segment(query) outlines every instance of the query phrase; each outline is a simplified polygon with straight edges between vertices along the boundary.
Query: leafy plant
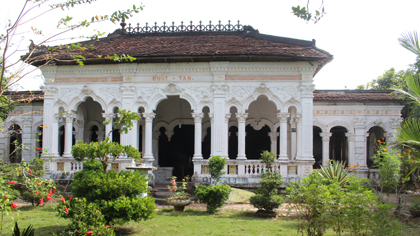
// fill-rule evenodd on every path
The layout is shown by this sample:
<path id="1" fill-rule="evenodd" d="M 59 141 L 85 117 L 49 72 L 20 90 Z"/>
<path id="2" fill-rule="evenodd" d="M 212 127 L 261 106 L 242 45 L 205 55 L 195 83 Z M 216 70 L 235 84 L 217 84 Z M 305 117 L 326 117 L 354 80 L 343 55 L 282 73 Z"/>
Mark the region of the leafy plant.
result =
<path id="1" fill-rule="evenodd" d="M 229 185 L 223 185 L 205 186 L 201 185 L 196 188 L 196 197 L 201 201 L 199 202 L 206 203 L 207 205 L 207 212 L 210 213 L 215 213 L 217 209 L 218 208 L 223 207 L 224 203 L 229 197 L 229 195 L 231 191 L 231 189 Z"/>
<path id="2" fill-rule="evenodd" d="M 332 162 L 329 162 L 327 167 L 321 166 L 321 168 L 317 172 L 322 178 L 327 179 L 331 181 L 337 181 L 340 186 L 342 186 L 348 181 L 352 174 L 350 173 L 350 169 L 354 168 L 355 166 L 353 165 L 348 168 L 345 168 L 345 162 L 339 161 L 341 162 L 334 161 L 330 161 Z"/>
<path id="3" fill-rule="evenodd" d="M 174 176 L 172 178 L 171 185 L 168 185 L 167 187 L 171 194 L 170 197 L 167 198 L 167 200 L 182 199 L 189 199 L 189 195 L 186 191 L 187 187 L 187 181 L 186 183 L 184 178 L 180 187 L 177 187 L 176 178 L 178 177 Z M 189 178 L 187 177 L 186 177 L 187 179 Z M 177 193 L 174 193 L 175 192 Z"/>
<path id="4" fill-rule="evenodd" d="M 277 172 L 273 172 L 271 169 L 276 157 L 274 153 L 265 151 L 261 155 L 261 162 L 266 165 L 266 170 L 263 174 L 261 172 L 262 178 L 260 182 L 261 186 L 255 191 L 255 195 L 251 196 L 250 201 L 253 206 L 259 209 L 259 211 L 267 213 L 273 213 L 275 209 L 279 207 L 284 201 L 282 197 L 278 195 L 277 187 L 283 183 L 282 176 Z"/>
<path id="5" fill-rule="evenodd" d="M 212 184 L 216 184 L 220 181 L 220 177 L 225 173 L 227 172 L 223 171 L 221 171 L 225 168 L 226 162 L 226 158 L 223 158 L 219 156 L 214 156 L 209 159 L 209 170 L 212 181 Z"/>
<path id="6" fill-rule="evenodd" d="M 35 234 L 35 230 L 32 225 L 30 225 L 25 229 L 24 229 L 21 234 L 18 224 L 17 220 L 15 223 L 15 227 L 14 227 L 12 236 L 34 236 Z"/>
<path id="7" fill-rule="evenodd" d="M 413 196 L 411 205 L 409 209 L 412 210 L 420 210 L 420 197 L 414 197 Z"/>

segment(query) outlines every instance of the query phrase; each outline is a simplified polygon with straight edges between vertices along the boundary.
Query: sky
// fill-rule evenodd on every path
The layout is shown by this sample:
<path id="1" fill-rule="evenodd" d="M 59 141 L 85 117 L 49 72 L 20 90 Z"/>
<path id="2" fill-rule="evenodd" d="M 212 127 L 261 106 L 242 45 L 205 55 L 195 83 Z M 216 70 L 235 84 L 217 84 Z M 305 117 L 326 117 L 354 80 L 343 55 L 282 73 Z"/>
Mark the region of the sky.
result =
<path id="1" fill-rule="evenodd" d="M 381 0 L 324 0 L 326 14 L 322 20 L 317 23 L 303 21 L 292 14 L 291 6 L 306 5 L 306 0 L 261 0 L 257 1 L 241 0 L 214 0 L 210 1 L 194 0 L 146 0 L 142 1 L 120 0 L 99 0 L 84 7 L 78 7 L 71 11 L 58 11 L 49 13 L 34 21 L 22 26 L 19 36 L 25 36 L 21 41 L 21 45 L 29 45 L 29 39 L 40 39 L 30 34 L 28 26 L 33 26 L 43 30 L 45 36 L 53 32 L 59 19 L 66 15 L 75 16 L 75 20 L 90 19 L 94 15 L 109 14 L 119 9 L 131 8 L 133 4 L 145 6 L 143 11 L 129 19 L 126 23 L 145 25 L 145 23 L 163 25 L 164 20 L 169 25 L 173 21 L 179 26 L 180 22 L 198 24 L 201 19 L 204 23 L 220 21 L 225 24 L 230 20 L 235 22 L 239 19 L 242 25 L 251 25 L 262 34 L 272 35 L 307 40 L 315 39 L 317 47 L 330 53 L 334 56 L 333 61 L 326 65 L 313 79 L 317 89 L 355 89 L 358 85 L 365 84 L 376 78 L 392 67 L 398 71 L 407 69 L 408 65 L 415 62 L 415 55 L 399 45 L 398 40 L 401 34 L 420 29 L 417 19 L 420 1 L 414 0 L 385 1 Z M 0 10 L 1 30 L 7 18 L 14 19 L 25 0 L 15 0 L 3 5 Z M 72 36 L 91 35 L 92 30 L 98 30 L 107 34 L 112 32 L 121 26 L 109 22 L 93 25 L 84 31 L 76 30 L 67 35 L 67 39 Z M 21 89 L 37 89 L 42 81 L 39 71 L 21 82 Z M 314 9 L 318 8 L 320 0 L 314 0 L 310 7 Z M 49 43 L 50 46 L 61 42 L 57 41 Z"/>

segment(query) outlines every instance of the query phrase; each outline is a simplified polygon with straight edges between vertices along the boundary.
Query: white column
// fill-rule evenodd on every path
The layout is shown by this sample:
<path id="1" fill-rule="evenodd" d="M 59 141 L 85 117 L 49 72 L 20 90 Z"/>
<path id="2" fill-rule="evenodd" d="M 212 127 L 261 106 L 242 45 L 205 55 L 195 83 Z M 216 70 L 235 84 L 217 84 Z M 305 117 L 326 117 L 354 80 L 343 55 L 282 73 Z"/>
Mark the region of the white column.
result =
<path id="1" fill-rule="evenodd" d="M 110 135 L 110 133 L 112 130 L 112 125 L 113 119 L 115 116 L 115 114 L 113 113 L 102 113 L 103 118 L 106 120 L 110 120 L 110 122 L 106 125 L 105 126 L 105 138 L 109 136 L 110 139 L 109 142 L 112 142 L 112 132 Z"/>
<path id="2" fill-rule="evenodd" d="M 210 119 L 211 125 L 211 142 L 210 146 L 211 146 L 210 158 L 215 155 L 214 152 L 215 154 L 215 149 L 214 145 L 215 143 L 214 138 L 215 140 L 215 136 L 214 132 L 215 134 L 214 121 L 214 114 L 212 113 L 210 113 L 208 114 Z"/>
<path id="3" fill-rule="evenodd" d="M 225 115 L 224 132 L 225 134 L 224 139 L 225 137 L 224 144 L 224 153 L 226 153 L 222 156 L 227 158 L 225 159 L 229 159 L 228 148 L 229 150 L 229 120 L 232 114 L 228 113 L 226 114 Z"/>
<path id="4" fill-rule="evenodd" d="M 324 133 L 320 133 L 320 135 L 322 138 L 322 152 L 323 150 L 322 157 L 322 164 L 323 166 L 327 166 L 329 161 L 329 146 L 330 138 L 332 135 L 332 133 L 326 132 L 322 132 Z"/>
<path id="5" fill-rule="evenodd" d="M 246 118 L 248 117 L 248 113 L 236 113 L 236 117 L 238 120 L 238 154 L 237 158 L 238 160 L 243 159 L 247 159 L 246 157 L 245 148 L 246 134 L 245 130 Z"/>
<path id="6" fill-rule="evenodd" d="M 51 153 L 53 157 L 58 157 L 59 155 L 58 149 L 59 143 L 59 120 L 61 119 L 61 115 L 59 114 L 54 114 L 54 118 L 52 126 L 52 148 Z M 44 153 L 43 154 L 44 156 Z"/>
<path id="7" fill-rule="evenodd" d="M 147 165 L 151 165 L 154 160 L 154 157 L 152 151 L 152 147 L 153 129 L 152 131 L 153 125 L 153 118 L 155 118 L 155 113 L 151 112 L 152 113 L 143 113 L 143 117 L 145 118 L 145 148 L 144 153 L 142 156 L 145 161 L 146 166 Z"/>
<path id="8" fill-rule="evenodd" d="M 297 134 L 296 141 L 296 159 L 301 159 L 302 155 L 302 141 L 303 143 L 302 134 L 302 115 L 299 113 L 298 112 L 295 116 L 295 118 L 297 125 L 297 131 L 296 136 Z"/>
<path id="9" fill-rule="evenodd" d="M 138 150 L 138 133 L 139 127 L 138 122 L 139 124 L 138 120 L 133 120 L 133 126 L 131 130 L 129 131 L 130 137 L 130 141 L 129 145 L 130 145 L 137 148 Z"/>
<path id="10" fill-rule="evenodd" d="M 306 144 L 301 147 L 300 159 L 307 161 L 314 162 L 313 153 L 313 91 L 315 87 L 312 83 L 312 76 L 308 75 L 302 75 L 302 79 L 310 83 L 302 82 L 301 88 L 302 94 L 302 98 L 301 102 L 302 106 L 302 123 L 300 143 Z M 312 168 L 312 164 L 307 163 L 308 167 Z"/>
<path id="11" fill-rule="evenodd" d="M 67 158 L 71 158 L 72 156 L 71 152 L 72 146 L 73 127 L 73 119 L 77 118 L 76 117 L 76 115 L 72 114 L 65 114 L 64 116 L 66 120 L 65 127 L 65 140 L 63 157 Z"/>
<path id="12" fill-rule="evenodd" d="M 345 134 L 347 138 L 348 144 L 348 166 L 355 165 L 356 165 L 355 155 L 355 133 L 351 132 L 349 132 Z"/>
<path id="13" fill-rule="evenodd" d="M 358 170 L 359 174 L 368 170 L 367 165 L 367 138 L 369 134 L 365 132 L 366 117 L 360 116 L 355 118 L 354 117 L 355 137 L 355 142 L 354 140 L 355 145 L 354 150 L 355 148 L 355 154 L 354 152 L 356 166 L 359 166 Z M 357 110 L 362 109 L 364 108 L 360 108 L 358 109 L 354 109 Z"/>
<path id="14" fill-rule="evenodd" d="M 279 113 L 277 114 L 277 118 L 280 119 L 280 136 L 279 147 L 280 153 L 278 159 L 284 161 L 288 161 L 287 150 L 287 141 L 288 143 L 287 134 L 287 120 L 290 115 L 290 114 L 285 112 L 283 113 Z"/>
<path id="15" fill-rule="evenodd" d="M 203 159 L 202 152 L 202 119 L 204 116 L 204 114 L 202 113 L 192 113 L 192 117 L 194 118 L 194 126 L 195 124 L 194 131 L 194 154 L 193 159 L 195 160 L 199 159 Z"/>
<path id="16" fill-rule="evenodd" d="M 55 152 L 58 156 L 58 151 L 54 152 L 54 144 L 57 140 L 56 150 L 58 150 L 58 122 L 57 124 L 57 128 L 51 127 L 51 124 L 54 124 L 55 120 L 54 121 L 53 104 L 54 98 L 51 94 L 46 91 L 44 91 L 45 93 L 44 97 L 43 114 L 43 125 L 42 134 L 43 132 L 42 139 L 42 148 L 48 151 L 43 151 L 42 156 L 44 158 L 49 158 L 52 152 L 53 156 Z"/>
<path id="17" fill-rule="evenodd" d="M 158 165 L 159 151 L 159 143 L 160 131 L 154 131 L 153 134 L 154 132 L 153 136 L 152 151 L 154 159 L 153 161 L 153 165 L 156 166 Z"/>
<path id="18" fill-rule="evenodd" d="M 270 137 L 271 145 L 271 152 L 275 154 L 277 154 L 277 142 L 279 135 L 279 133 L 277 132 L 269 132 L 268 135 Z"/>
<path id="19" fill-rule="evenodd" d="M 23 125 L 21 132 L 22 138 L 22 144 L 24 145 L 29 149 L 23 148 L 22 147 L 21 160 L 23 162 L 29 162 L 32 157 L 31 156 L 32 145 L 31 141 L 32 131 L 31 133 L 32 128 L 32 124 L 33 118 L 31 117 L 22 117 Z"/>

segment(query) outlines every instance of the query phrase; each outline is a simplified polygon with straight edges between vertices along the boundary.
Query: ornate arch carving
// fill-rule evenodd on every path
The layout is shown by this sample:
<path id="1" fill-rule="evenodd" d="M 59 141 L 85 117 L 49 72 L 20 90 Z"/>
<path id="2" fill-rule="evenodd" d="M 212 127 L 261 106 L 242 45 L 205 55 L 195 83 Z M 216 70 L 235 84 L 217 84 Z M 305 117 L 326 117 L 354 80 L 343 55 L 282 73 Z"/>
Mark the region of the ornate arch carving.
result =
<path id="1" fill-rule="evenodd" d="M 326 130 L 329 130 L 325 124 L 324 124 L 320 121 L 315 119 L 313 122 L 313 126 L 316 126 L 320 128 L 323 133 L 326 132 L 328 131 Z"/>
<path id="2" fill-rule="evenodd" d="M 347 132 L 351 132 L 354 133 L 354 129 L 353 125 L 352 125 L 349 123 L 345 121 L 339 120 L 331 122 L 327 126 L 327 132 L 331 132 L 330 131 L 333 127 L 340 126 L 345 127 L 347 130 Z"/>

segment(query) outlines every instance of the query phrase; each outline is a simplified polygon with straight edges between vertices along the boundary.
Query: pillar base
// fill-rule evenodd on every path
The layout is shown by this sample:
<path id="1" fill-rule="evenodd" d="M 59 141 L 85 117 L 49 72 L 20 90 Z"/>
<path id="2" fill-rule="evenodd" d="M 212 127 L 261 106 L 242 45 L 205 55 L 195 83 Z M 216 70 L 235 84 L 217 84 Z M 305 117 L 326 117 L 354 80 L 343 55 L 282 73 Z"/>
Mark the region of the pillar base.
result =
<path id="1" fill-rule="evenodd" d="M 71 153 L 64 153 L 62 157 L 65 158 L 72 158 L 73 157 Z"/>
<path id="2" fill-rule="evenodd" d="M 239 154 L 236 159 L 237 160 L 246 160 L 247 159 L 245 154 Z"/>
<path id="3" fill-rule="evenodd" d="M 194 154 L 193 159 L 194 160 L 199 160 L 203 159 L 203 156 L 200 154 Z"/>
<path id="4" fill-rule="evenodd" d="M 288 156 L 284 156 L 280 155 L 278 156 L 278 160 L 283 161 L 289 161 Z"/>

